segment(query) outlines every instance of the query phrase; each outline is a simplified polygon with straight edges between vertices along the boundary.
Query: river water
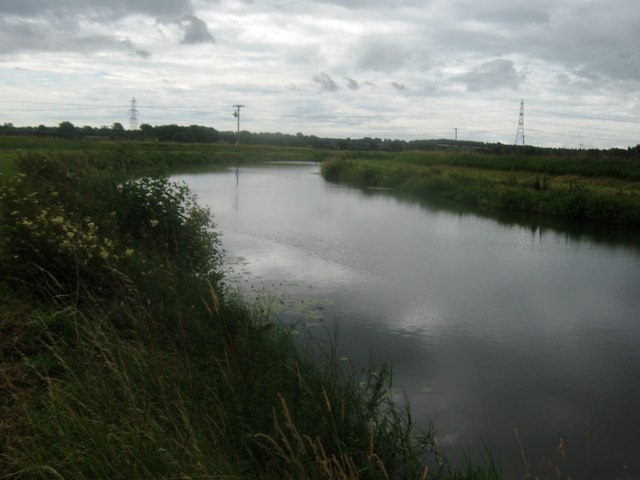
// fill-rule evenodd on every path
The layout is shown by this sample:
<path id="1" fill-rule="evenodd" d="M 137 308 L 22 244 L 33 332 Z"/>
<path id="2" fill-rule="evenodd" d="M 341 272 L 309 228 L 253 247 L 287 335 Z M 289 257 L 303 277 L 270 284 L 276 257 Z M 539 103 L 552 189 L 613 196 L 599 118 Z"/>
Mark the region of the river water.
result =
<path id="1" fill-rule="evenodd" d="M 294 321 L 323 339 L 338 320 L 339 355 L 352 366 L 365 366 L 372 352 L 378 360 L 392 363 L 394 387 L 408 397 L 415 420 L 424 425 L 433 420 L 442 447 L 451 450 L 486 440 L 495 448 L 510 478 L 522 478 L 526 472 L 552 478 L 543 459 L 548 459 L 572 477 L 623 478 L 626 464 L 632 478 L 640 477 L 640 240 L 615 234 L 596 236 L 502 222 L 468 213 L 455 213 L 397 199 L 387 192 L 365 192 L 324 182 L 317 164 L 271 163 L 202 174 L 179 175 L 199 197 L 201 203 L 210 206 L 238 284 L 249 300 L 266 298 L 283 321 Z M 557 456 L 561 438 L 566 460 Z"/>

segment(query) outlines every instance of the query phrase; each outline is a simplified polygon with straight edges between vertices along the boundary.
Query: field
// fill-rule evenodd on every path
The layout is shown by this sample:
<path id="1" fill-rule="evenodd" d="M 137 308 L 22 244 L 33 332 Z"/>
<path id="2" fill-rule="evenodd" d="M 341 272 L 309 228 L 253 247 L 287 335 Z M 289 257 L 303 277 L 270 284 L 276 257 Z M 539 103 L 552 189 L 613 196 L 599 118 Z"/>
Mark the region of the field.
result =
<path id="1" fill-rule="evenodd" d="M 186 168 L 190 169 L 218 165 L 229 165 L 238 162 L 250 162 L 275 160 L 298 161 L 308 161 L 321 160 L 327 155 L 321 150 L 314 150 L 306 148 L 259 146 L 243 145 L 240 149 L 232 145 L 222 143 L 210 144 L 164 142 L 152 141 L 137 141 L 94 139 L 78 139 L 70 140 L 44 137 L 0 136 L 0 173 L 16 173 L 15 158 L 29 154 L 42 155 L 90 155 L 103 161 L 117 163 L 125 166 L 130 162 L 138 171 L 143 170 L 159 172 L 173 172 Z"/>
<path id="2" fill-rule="evenodd" d="M 566 158 L 547 156 L 538 157 L 454 152 L 405 152 L 395 155 L 387 154 L 375 156 L 349 153 L 337 155 L 323 164 L 323 174 L 326 179 L 364 188 L 382 188 L 393 189 L 399 194 L 444 204 L 490 212 L 516 212 L 557 217 L 569 220 L 635 227 L 640 225 L 640 158 L 604 158 L 572 157 Z"/>

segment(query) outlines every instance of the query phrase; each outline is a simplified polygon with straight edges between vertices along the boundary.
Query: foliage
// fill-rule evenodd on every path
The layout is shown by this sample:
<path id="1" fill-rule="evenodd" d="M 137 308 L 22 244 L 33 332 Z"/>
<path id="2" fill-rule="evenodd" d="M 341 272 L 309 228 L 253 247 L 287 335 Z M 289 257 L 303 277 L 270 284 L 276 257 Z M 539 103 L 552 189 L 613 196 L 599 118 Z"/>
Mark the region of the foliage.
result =
<path id="1" fill-rule="evenodd" d="M 175 262 L 180 270 L 200 275 L 211 275 L 220 264 L 221 254 L 217 235 L 214 231 L 210 222 L 211 214 L 209 210 L 198 205 L 196 197 L 190 193 L 186 184 L 171 182 L 164 178 L 145 177 L 126 181 L 117 186 L 117 192 L 111 204 L 115 214 L 115 220 L 120 236 L 126 238 L 129 243 L 137 245 L 145 251 L 162 258 L 167 262 Z"/>
<path id="2" fill-rule="evenodd" d="M 640 178 L 640 168 L 631 161 L 614 161 L 590 162 L 592 170 L 587 170 L 584 162 L 562 161 L 551 158 L 529 159 L 523 163 L 521 158 L 491 157 L 475 154 L 427 154 L 415 152 L 404 152 L 393 161 L 381 159 L 360 159 L 351 154 L 331 158 L 322 164 L 322 173 L 325 179 L 364 188 L 375 187 L 392 188 L 420 199 L 487 210 L 549 215 L 573 220 L 630 226 L 640 225 L 640 205 L 637 182 L 631 179 Z M 613 176 L 632 180 L 613 180 L 598 182 L 590 180 L 590 176 L 605 171 Z M 567 172 L 584 172 L 587 177 L 564 177 Z M 558 172 L 562 175 L 552 177 L 549 172 Z M 525 167 L 533 170 L 522 171 Z M 609 184 L 618 185 L 614 189 Z"/>
<path id="3" fill-rule="evenodd" d="M 30 156 L 20 159 L 19 165 L 23 173 L 0 185 L 1 215 L 4 232 L 2 255 L 2 275 L 26 291 L 55 290 L 65 294 L 117 290 L 123 278 L 141 273 L 162 275 L 170 263 L 176 265 L 175 271 L 190 275 L 215 274 L 220 262 L 221 250 L 208 210 L 197 205 L 195 198 L 184 185 L 177 185 L 164 178 L 143 178 L 136 180 L 119 181 L 118 171 L 88 157 L 47 157 Z"/>
<path id="4" fill-rule="evenodd" d="M 475 152 L 445 151 L 428 153 L 413 151 L 400 153 L 395 159 L 399 162 L 414 165 L 426 166 L 445 165 L 475 168 L 484 170 L 497 171 L 524 172 L 535 172 L 544 178 L 550 175 L 578 175 L 591 178 L 598 177 L 610 177 L 633 181 L 640 181 L 640 149 L 628 150 L 627 155 L 617 155 L 611 151 L 609 155 L 584 152 L 575 152 L 571 155 L 560 150 L 550 152 L 545 155 L 528 155 L 513 152 L 501 155 L 491 155 L 484 152 Z"/>
<path id="5" fill-rule="evenodd" d="M 408 410 L 393 399 L 390 368 L 377 364 L 347 375 L 333 350 L 320 352 L 302 344 L 293 327 L 279 325 L 246 305 L 220 284 L 221 251 L 207 211 L 199 206 L 186 187 L 161 178 L 130 177 L 132 163 L 124 174 L 119 161 L 113 164 L 90 156 L 28 157 L 19 160 L 22 173 L 1 186 L 3 236 L 0 316 L 0 370 L 14 387 L 1 403 L 0 458 L 3 478 L 407 478 L 463 478 L 465 470 L 454 469 L 438 451 L 433 430 L 418 431 Z"/>

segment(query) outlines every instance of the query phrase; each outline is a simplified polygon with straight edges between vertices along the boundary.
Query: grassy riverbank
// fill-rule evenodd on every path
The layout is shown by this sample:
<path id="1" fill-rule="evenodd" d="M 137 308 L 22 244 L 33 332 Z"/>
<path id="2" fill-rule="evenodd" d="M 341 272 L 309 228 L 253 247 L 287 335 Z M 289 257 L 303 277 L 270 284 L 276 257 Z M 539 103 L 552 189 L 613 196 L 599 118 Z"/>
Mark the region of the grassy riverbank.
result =
<path id="1" fill-rule="evenodd" d="M 182 158 L 180 145 L 146 145 L 135 151 L 123 143 L 87 150 L 76 142 L 33 143 L 27 150 L 45 155 L 23 153 L 21 157 L 1 156 L 5 176 L 0 186 L 0 274 L 0 478 L 500 478 L 496 463 L 471 456 L 467 463 L 450 465 L 440 452 L 433 429 L 420 430 L 412 423 L 410 412 L 392 400 L 389 366 L 375 364 L 354 374 L 346 374 L 332 351 L 316 351 L 294 329 L 276 324 L 244 303 L 225 284 L 220 243 L 209 213 L 185 188 L 160 177 L 140 177 L 140 173 L 174 167 L 179 158 L 185 163 L 227 162 L 253 155 L 264 158 L 265 148 L 238 152 L 222 146 L 198 147 Z M 273 149 L 273 159 L 306 159 L 319 152 Z"/>
<path id="2" fill-rule="evenodd" d="M 326 151 L 306 148 L 244 145 L 240 148 L 225 143 L 186 143 L 133 140 L 79 139 L 67 139 L 44 137 L 0 136 L 0 173 L 5 172 L 9 174 L 16 172 L 15 160 L 18 156 L 30 154 L 50 155 L 90 155 L 93 159 L 111 165 L 117 165 L 132 172 L 144 172 L 167 173 L 186 168 L 209 167 L 217 165 L 233 165 L 239 162 L 246 163 L 268 161 L 322 161 L 327 155 Z"/>
<path id="3" fill-rule="evenodd" d="M 573 220 L 627 226 L 640 226 L 640 158 L 621 158 L 561 157 L 513 155 L 495 155 L 450 151 L 446 152 L 405 152 L 394 155 L 388 154 L 376 155 L 347 153 L 334 156 L 323 164 L 322 172 L 325 179 L 364 188 L 390 188 L 402 193 L 440 203 L 497 212 L 518 212 L 559 217 Z"/>

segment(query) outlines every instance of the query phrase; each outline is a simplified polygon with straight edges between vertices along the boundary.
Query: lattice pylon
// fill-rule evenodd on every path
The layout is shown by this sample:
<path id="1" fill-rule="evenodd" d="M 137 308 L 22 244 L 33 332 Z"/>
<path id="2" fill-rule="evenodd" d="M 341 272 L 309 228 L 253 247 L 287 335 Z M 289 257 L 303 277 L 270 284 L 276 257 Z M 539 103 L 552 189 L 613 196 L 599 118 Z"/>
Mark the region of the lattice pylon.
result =
<path id="1" fill-rule="evenodd" d="M 138 112 L 136 104 L 136 100 L 134 96 L 131 100 L 129 112 L 129 129 L 132 130 L 137 130 L 138 126 Z"/>
<path id="2" fill-rule="evenodd" d="M 525 143 L 524 120 L 524 101 L 522 98 L 520 105 L 519 119 L 517 132 L 516 136 L 515 145 L 518 145 L 521 138 L 521 143 L 524 149 Z"/>

